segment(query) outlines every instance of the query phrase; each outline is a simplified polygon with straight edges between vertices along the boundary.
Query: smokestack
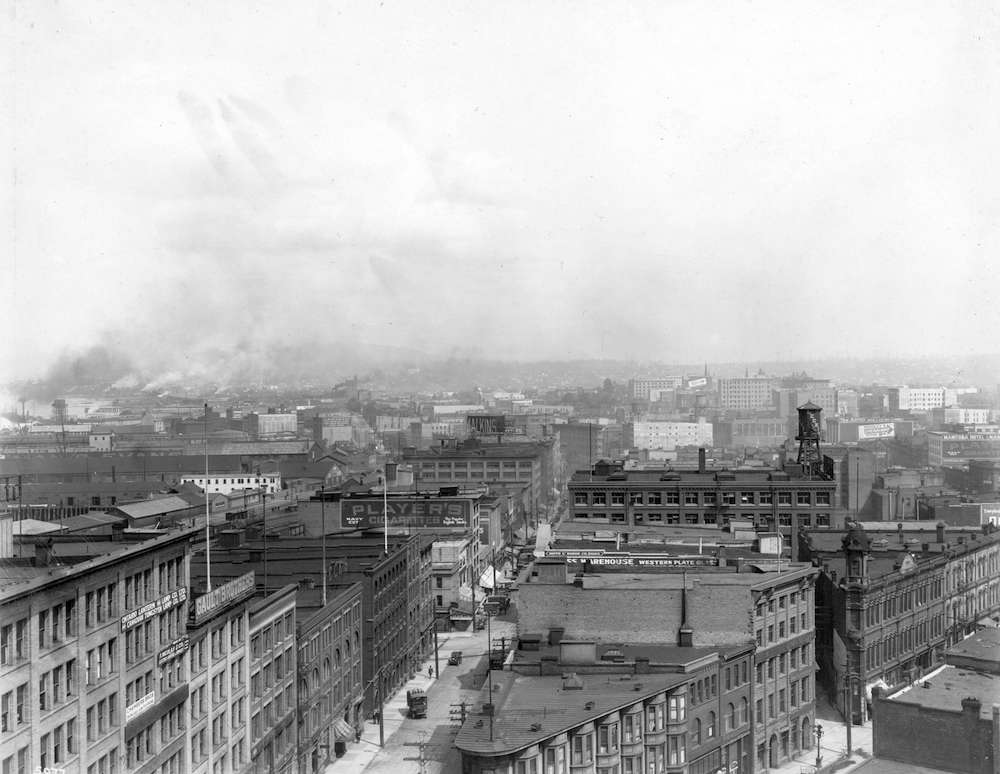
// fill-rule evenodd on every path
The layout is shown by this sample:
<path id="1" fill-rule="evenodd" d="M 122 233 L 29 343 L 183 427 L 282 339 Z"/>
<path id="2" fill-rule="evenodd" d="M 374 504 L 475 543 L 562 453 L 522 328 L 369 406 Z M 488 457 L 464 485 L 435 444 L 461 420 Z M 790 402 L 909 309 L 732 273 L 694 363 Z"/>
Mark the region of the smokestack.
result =
<path id="1" fill-rule="evenodd" d="M 946 538 L 945 533 L 946 528 L 944 522 L 938 522 L 936 526 L 936 541 L 941 544 L 945 543 Z"/>
<path id="2" fill-rule="evenodd" d="M 706 469 L 706 450 L 704 447 L 700 447 L 698 451 L 698 473 L 704 473 Z"/>

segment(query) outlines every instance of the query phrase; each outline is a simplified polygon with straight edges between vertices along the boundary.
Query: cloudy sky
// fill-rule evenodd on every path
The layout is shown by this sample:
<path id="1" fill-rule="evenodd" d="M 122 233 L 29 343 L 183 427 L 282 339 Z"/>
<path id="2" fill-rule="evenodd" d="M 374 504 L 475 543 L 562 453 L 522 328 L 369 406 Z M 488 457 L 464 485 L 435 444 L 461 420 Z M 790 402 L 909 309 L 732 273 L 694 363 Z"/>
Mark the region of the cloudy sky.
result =
<path id="1" fill-rule="evenodd" d="M 10 186 L 3 187 L 2 377 L 40 374 L 57 355 L 103 344 L 146 369 L 206 372 L 223 359 L 252 361 L 293 345 L 335 352 L 411 350 L 519 358 L 600 356 L 690 362 L 801 357 L 811 353 L 873 355 L 996 352 L 1000 184 L 1000 11 L 990 2 L 744 2 L 729 0 L 610 2 L 239 1 L 155 2 L 13 0 L 6 35 L 0 152 Z"/>

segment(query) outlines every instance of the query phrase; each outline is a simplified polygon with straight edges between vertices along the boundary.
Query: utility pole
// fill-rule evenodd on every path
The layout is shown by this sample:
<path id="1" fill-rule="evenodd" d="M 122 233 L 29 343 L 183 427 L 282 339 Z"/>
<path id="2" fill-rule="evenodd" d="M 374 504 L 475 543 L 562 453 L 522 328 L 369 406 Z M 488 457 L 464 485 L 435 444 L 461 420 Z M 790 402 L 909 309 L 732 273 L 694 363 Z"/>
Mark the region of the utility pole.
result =
<path id="1" fill-rule="evenodd" d="M 263 525 L 263 563 L 264 585 L 264 595 L 267 596 L 268 590 L 268 556 L 267 523 L 266 492 L 266 485 L 261 489 Z"/>
<path id="2" fill-rule="evenodd" d="M 325 507 L 325 487 L 321 487 L 320 493 L 321 499 L 322 537 L 322 602 L 324 609 L 327 603 L 327 571 L 326 548 L 326 530 Z"/>
<path id="3" fill-rule="evenodd" d="M 845 676 L 845 704 L 846 734 L 847 756 L 850 757 L 852 749 L 852 735 L 853 697 L 851 692 L 852 684 L 852 677 L 850 671 Z"/>

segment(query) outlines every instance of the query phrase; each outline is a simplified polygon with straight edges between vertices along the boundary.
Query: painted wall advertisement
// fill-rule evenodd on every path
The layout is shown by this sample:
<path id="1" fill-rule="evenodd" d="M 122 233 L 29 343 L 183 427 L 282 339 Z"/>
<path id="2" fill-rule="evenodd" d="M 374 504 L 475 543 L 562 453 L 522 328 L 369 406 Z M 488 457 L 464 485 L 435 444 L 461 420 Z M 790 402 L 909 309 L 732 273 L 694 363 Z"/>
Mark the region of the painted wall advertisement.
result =
<path id="1" fill-rule="evenodd" d="M 342 527 L 359 529 L 382 528 L 387 517 L 389 527 L 430 528 L 468 528 L 471 524 L 472 504 L 469 500 L 448 501 L 428 499 L 397 501 L 389 500 L 386 504 L 380 499 L 373 498 L 372 500 L 354 501 L 342 501 L 341 512 Z"/>
<path id="2" fill-rule="evenodd" d="M 546 556 L 561 557 L 566 559 L 567 564 L 578 564 L 589 563 L 593 565 L 611 566 L 615 565 L 624 566 L 696 567 L 717 566 L 717 558 L 710 556 L 684 556 L 650 553 L 634 554 L 626 552 L 595 550 L 552 549 L 544 551 Z"/>
<path id="3" fill-rule="evenodd" d="M 895 424 L 890 422 L 888 423 L 882 423 L 858 425 L 858 441 L 885 438 L 890 438 L 895 436 Z"/>

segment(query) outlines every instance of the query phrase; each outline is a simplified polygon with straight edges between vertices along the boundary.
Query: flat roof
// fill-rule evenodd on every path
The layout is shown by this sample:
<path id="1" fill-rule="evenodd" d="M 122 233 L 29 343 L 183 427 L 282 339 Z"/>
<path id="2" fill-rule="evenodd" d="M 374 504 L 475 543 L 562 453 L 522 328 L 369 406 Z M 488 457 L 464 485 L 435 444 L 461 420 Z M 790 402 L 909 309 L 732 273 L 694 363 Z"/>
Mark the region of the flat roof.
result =
<path id="1" fill-rule="evenodd" d="M 809 563 L 783 563 L 783 572 L 736 572 L 735 569 L 729 572 L 714 571 L 710 568 L 704 572 L 697 568 L 691 568 L 683 572 L 676 570 L 659 573 L 588 573 L 582 576 L 583 589 L 629 589 L 640 588 L 644 590 L 672 590 L 684 588 L 685 578 L 689 589 L 695 585 L 712 586 L 754 586 L 761 583 L 771 583 L 784 577 L 789 579 L 807 576 L 815 570 Z M 538 584 L 538 580 L 530 580 L 531 585 Z M 573 584 L 573 579 L 567 579 L 566 584 Z"/>
<path id="2" fill-rule="evenodd" d="M 949 665 L 944 665 L 925 676 L 918 682 L 888 697 L 891 701 L 956 712 L 961 712 L 963 698 L 974 697 L 981 701 L 980 718 L 989 721 L 992 717 L 992 704 L 1000 704 L 1000 676 L 993 675 L 977 670 Z"/>
<path id="3" fill-rule="evenodd" d="M 1000 664 L 1000 628 L 984 628 L 960 641 L 946 651 L 948 655 L 972 658 L 984 661 L 988 661 Z"/>
<path id="4" fill-rule="evenodd" d="M 475 706 L 457 735 L 455 745 L 463 751 L 481 755 L 505 755 L 525 748 L 617 710 L 623 709 L 687 681 L 689 674 L 600 675 L 586 674 L 577 676 L 578 688 L 565 688 L 562 676 L 526 676 L 510 672 L 492 671 L 489 676 L 493 684 L 493 699 L 495 711 L 492 721 Z M 477 706 L 487 701 L 488 693 L 485 689 L 478 698 Z"/>

